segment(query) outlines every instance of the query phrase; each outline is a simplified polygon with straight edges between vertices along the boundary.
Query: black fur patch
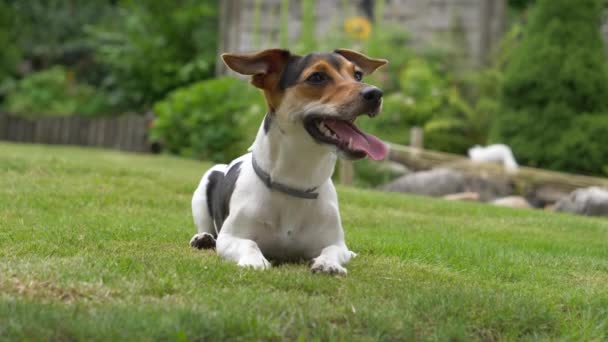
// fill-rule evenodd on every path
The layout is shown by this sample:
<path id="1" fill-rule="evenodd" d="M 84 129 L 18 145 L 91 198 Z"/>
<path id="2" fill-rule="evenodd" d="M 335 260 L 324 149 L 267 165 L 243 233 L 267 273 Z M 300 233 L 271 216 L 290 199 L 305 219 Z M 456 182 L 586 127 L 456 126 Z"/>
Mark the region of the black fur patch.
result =
<path id="1" fill-rule="evenodd" d="M 312 53 L 305 56 L 290 56 L 279 83 L 279 89 L 285 89 L 291 87 L 297 83 L 303 71 L 316 61 L 320 60 L 324 60 L 338 70 L 340 69 L 340 56 L 335 53 L 326 53 L 320 54 L 316 53 Z"/>
<path id="2" fill-rule="evenodd" d="M 272 115 L 274 115 L 270 112 L 265 115 L 263 123 L 263 128 L 265 133 L 269 133 L 267 132 L 269 131 L 272 119 Z"/>
<path id="3" fill-rule="evenodd" d="M 206 190 L 207 204 L 210 215 L 217 228 L 218 233 L 219 232 L 226 218 L 229 214 L 229 205 L 236 181 L 240 173 L 241 163 L 243 162 L 238 162 L 229 169 L 225 174 L 219 171 L 213 171 L 209 176 Z M 217 238 L 217 235 L 213 236 Z"/>

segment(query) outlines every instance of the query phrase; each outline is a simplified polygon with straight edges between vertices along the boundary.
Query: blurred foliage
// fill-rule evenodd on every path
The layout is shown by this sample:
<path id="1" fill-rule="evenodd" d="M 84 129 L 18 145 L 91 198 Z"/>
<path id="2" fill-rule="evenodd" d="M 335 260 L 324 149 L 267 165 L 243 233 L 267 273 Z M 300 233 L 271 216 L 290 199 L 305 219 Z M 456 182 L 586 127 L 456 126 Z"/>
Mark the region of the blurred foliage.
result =
<path id="1" fill-rule="evenodd" d="M 604 124 L 608 113 L 608 72 L 603 42 L 598 29 L 602 13 L 599 0 L 583 0 L 576 2 L 565 0 L 539 0 L 531 15 L 531 20 L 524 30 L 523 38 L 511 55 L 502 87 L 501 110 L 493 128 L 493 141 L 510 144 L 519 161 L 529 165 L 558 170 L 599 174 L 608 158 L 608 135 L 600 128 L 594 128 L 592 124 Z"/>
<path id="2" fill-rule="evenodd" d="M 42 116 L 61 116 L 77 114 L 90 116 L 109 111 L 109 106 L 103 93 L 86 84 L 79 83 L 75 80 L 74 75 L 61 66 L 56 66 L 49 69 L 31 74 L 20 80 L 13 89 L 8 92 L 4 109 L 19 115 L 32 118 Z"/>
<path id="3" fill-rule="evenodd" d="M 600 114 L 586 114 L 578 115 L 573 121 L 570 128 L 562 135 L 562 139 L 557 146 L 557 153 L 563 157 L 556 160 L 554 165 L 558 169 L 578 173 L 587 173 L 591 172 L 600 175 L 602 174 L 608 160 L 608 112 Z"/>
<path id="4" fill-rule="evenodd" d="M 154 111 L 157 116 L 151 135 L 152 139 L 160 140 L 168 151 L 182 156 L 221 162 L 226 162 L 242 154 L 251 144 L 266 110 L 266 106 L 259 91 L 245 81 L 226 77 L 199 82 L 176 90 L 171 93 L 163 100 L 154 105 Z"/>
<path id="5" fill-rule="evenodd" d="M 0 53 L 0 101 L 9 85 L 10 79 L 14 76 L 20 57 L 19 50 L 14 42 L 15 37 L 10 29 L 15 26 L 14 13 L 11 7 L 4 2 L 0 2 L 0 45 L 2 48 L 2 53 Z"/>
<path id="6" fill-rule="evenodd" d="M 82 83 L 86 83 L 105 93 L 108 103 L 116 110 L 133 110 L 142 112 L 175 88 L 213 76 L 218 36 L 218 1 L 179 0 L 170 2 L 150 0 L 50 0 L 46 1 L 28 0 L 17 1 L 0 0 L 0 43 L 3 47 L 3 53 L 0 57 L 0 99 L 15 83 L 4 81 L 10 76 L 17 78 L 58 65 L 68 68 L 69 74 Z"/>
<path id="7" fill-rule="evenodd" d="M 95 62 L 92 44 L 85 32 L 85 26 L 112 19 L 116 11 L 114 6 L 107 0 L 49 0 L 45 1 L 31 0 L 12 1 L 8 0 L 0 0 L 0 8 L 7 9 L 11 14 L 13 23 L 9 28 L 8 33 L 12 39 L 11 44 L 20 52 L 21 66 L 19 71 L 22 75 L 32 72 L 45 69 L 55 65 L 61 65 L 68 66 L 74 71 L 77 78 L 92 83 L 99 82 L 103 70 L 102 66 Z"/>
<path id="8" fill-rule="evenodd" d="M 102 86 L 112 94 L 114 102 L 128 108 L 143 110 L 162 98 L 171 90 L 213 76 L 218 36 L 218 2 L 211 0 L 202 1 L 198 0 L 160 1 L 151 0 L 141 1 L 120 1 L 117 20 L 111 23 L 102 23 L 88 29 L 100 61 L 108 66 L 108 72 Z"/>
<path id="9" fill-rule="evenodd" d="M 508 6 L 513 9 L 518 10 L 522 10 L 527 8 L 534 4 L 537 0 L 508 0 Z"/>

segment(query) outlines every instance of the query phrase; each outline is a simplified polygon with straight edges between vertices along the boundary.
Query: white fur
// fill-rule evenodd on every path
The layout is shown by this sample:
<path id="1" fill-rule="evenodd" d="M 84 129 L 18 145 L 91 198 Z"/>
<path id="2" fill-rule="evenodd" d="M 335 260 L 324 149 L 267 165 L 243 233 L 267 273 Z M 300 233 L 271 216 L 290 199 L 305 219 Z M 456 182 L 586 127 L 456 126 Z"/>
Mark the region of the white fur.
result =
<path id="1" fill-rule="evenodd" d="M 302 199 L 268 189 L 255 173 L 251 163 L 251 152 L 237 159 L 243 163 L 229 204 L 230 212 L 217 237 L 216 248 L 218 255 L 241 266 L 265 269 L 272 267 L 268 260 L 312 260 L 311 271 L 345 275 L 346 270 L 342 265 L 348 262 L 355 254 L 346 247 L 339 211 L 337 194 L 331 179 L 337 157 L 335 147 L 316 143 L 304 128 L 300 118 L 308 111 L 318 110 L 314 105 L 302 111 L 290 113 L 289 120 L 273 120 L 267 134 L 261 126 L 251 149 L 260 167 L 268 173 L 274 181 L 302 190 L 317 187 L 318 199 Z M 192 199 L 193 217 L 199 233 L 211 233 L 215 231 L 206 204 L 206 194 L 207 178 L 212 170 L 225 172 L 229 167 L 217 165 L 204 175 Z M 329 108 L 322 108 L 326 113 Z"/>
<path id="2" fill-rule="evenodd" d="M 516 172 L 518 169 L 518 165 L 509 146 L 502 144 L 495 144 L 484 147 L 476 145 L 468 150 L 469 158 L 474 161 L 491 162 L 498 162 L 502 163 L 506 170 L 510 172 Z"/>

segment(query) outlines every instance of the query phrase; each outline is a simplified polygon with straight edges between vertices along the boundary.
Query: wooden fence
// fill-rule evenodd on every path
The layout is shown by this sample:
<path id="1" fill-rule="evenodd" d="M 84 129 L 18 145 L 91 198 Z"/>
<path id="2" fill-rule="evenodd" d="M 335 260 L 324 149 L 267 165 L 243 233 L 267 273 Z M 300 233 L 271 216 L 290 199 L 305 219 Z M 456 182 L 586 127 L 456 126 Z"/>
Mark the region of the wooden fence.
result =
<path id="1" fill-rule="evenodd" d="M 78 116 L 64 117 L 51 117 L 30 120 L 15 116 L 8 113 L 0 113 L 0 140 L 19 142 L 47 144 L 59 144 L 104 147 L 129 151 L 146 152 L 150 151 L 147 135 L 148 124 L 150 119 L 142 115 L 130 114 L 117 117 L 105 118 L 87 118 Z"/>

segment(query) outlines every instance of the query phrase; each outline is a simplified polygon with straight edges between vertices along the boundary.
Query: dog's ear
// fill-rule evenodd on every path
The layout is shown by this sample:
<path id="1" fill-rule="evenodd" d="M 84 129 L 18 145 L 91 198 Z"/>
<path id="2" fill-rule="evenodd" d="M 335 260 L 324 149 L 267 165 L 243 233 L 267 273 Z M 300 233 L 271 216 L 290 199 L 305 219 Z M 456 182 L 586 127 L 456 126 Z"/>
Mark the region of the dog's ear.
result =
<path id="1" fill-rule="evenodd" d="M 341 55 L 345 58 L 353 63 L 362 69 L 363 73 L 367 75 L 372 73 L 378 68 L 388 63 L 387 59 L 377 59 L 371 58 L 361 53 L 352 50 L 346 49 L 338 49 L 333 52 Z"/>
<path id="2" fill-rule="evenodd" d="M 269 85 L 267 81 L 267 76 L 273 74 L 277 75 L 281 73 L 288 61 L 290 54 L 289 50 L 275 49 L 269 49 L 254 53 L 248 54 L 226 53 L 221 55 L 223 62 L 232 70 L 243 75 L 252 75 L 251 83 L 258 88 L 268 89 Z M 272 77 L 273 81 L 279 77 Z"/>

